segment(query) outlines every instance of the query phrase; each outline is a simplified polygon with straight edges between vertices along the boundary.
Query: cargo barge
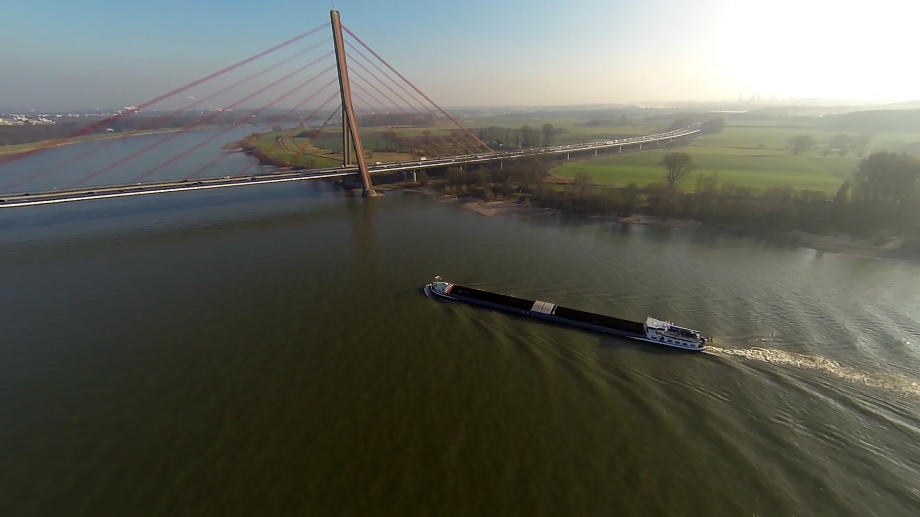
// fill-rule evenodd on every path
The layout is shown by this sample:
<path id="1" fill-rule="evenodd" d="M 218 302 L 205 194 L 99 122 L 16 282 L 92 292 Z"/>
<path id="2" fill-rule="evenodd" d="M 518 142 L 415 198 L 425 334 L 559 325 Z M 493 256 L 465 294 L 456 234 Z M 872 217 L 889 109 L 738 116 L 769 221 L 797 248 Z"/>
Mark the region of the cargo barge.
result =
<path id="1" fill-rule="evenodd" d="M 644 323 L 569 308 L 538 300 L 529 300 L 458 285 L 442 281 L 440 277 L 436 277 L 435 281 L 425 286 L 424 291 L 429 297 L 462 302 L 585 329 L 656 344 L 694 351 L 702 351 L 711 338 L 702 336 L 699 331 L 675 325 L 669 322 L 649 317 Z"/>

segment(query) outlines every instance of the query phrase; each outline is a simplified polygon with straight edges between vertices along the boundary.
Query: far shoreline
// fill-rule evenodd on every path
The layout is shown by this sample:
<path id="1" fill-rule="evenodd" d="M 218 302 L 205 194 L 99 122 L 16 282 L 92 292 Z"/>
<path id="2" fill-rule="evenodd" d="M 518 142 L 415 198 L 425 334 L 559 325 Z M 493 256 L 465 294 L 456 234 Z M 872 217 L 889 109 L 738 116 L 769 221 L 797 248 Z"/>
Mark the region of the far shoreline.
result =
<path id="1" fill-rule="evenodd" d="M 786 245 L 823 252 L 870 259 L 889 259 L 919 261 L 920 257 L 903 251 L 900 246 L 903 239 L 896 238 L 883 245 L 874 245 L 867 240 L 844 235 L 819 235 L 796 230 L 780 233 L 767 233 L 741 228 L 730 227 L 686 219 L 664 219 L 656 216 L 644 215 L 619 216 L 614 215 L 597 215 L 585 217 L 571 216 L 585 222 L 656 226 L 683 229 L 694 228 L 709 229 L 736 236 L 759 239 L 780 245 Z M 521 217 L 559 217 L 566 215 L 558 209 L 535 206 L 524 206 L 509 200 L 486 201 L 470 196 L 459 198 L 455 195 L 445 195 L 429 187 L 410 187 L 406 185 L 394 184 L 377 187 L 377 191 L 415 193 L 425 195 L 435 201 L 442 203 L 459 203 L 464 210 L 486 217 L 515 215 Z"/>
<path id="2" fill-rule="evenodd" d="M 52 139 L 23 144 L 13 144 L 5 146 L 0 146 L 0 155 L 14 155 L 32 151 L 56 148 L 78 144 L 107 140 L 173 133 L 185 131 L 197 131 L 211 129 L 218 126 L 211 125 L 192 129 L 184 128 L 172 128 L 152 130 L 137 130 L 124 132 L 104 133 L 99 133 L 77 137 L 68 140 L 66 137 L 58 139 Z"/>

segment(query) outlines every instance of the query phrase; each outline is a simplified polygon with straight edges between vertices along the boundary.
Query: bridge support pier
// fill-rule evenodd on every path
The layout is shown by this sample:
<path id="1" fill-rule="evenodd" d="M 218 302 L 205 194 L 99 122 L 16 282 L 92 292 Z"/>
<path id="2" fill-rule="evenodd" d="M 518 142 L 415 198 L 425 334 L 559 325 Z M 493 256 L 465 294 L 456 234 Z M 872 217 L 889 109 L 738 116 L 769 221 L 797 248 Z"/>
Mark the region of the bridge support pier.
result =
<path id="1" fill-rule="evenodd" d="M 347 167 L 350 163 L 350 151 L 353 150 L 363 184 L 363 197 L 372 197 L 377 195 L 371 182 L 352 102 L 340 16 L 337 10 L 330 11 L 336 60 L 342 107 L 343 127 L 343 165 Z"/>
<path id="2" fill-rule="evenodd" d="M 598 149 L 595 149 L 595 157 L 599 156 L 598 155 Z"/>

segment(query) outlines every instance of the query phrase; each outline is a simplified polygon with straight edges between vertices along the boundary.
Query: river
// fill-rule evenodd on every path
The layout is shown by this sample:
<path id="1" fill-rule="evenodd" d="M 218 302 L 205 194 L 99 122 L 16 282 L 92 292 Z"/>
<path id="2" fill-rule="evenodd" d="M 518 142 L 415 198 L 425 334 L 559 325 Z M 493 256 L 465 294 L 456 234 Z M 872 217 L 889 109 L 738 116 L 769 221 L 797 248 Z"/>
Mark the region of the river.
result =
<path id="1" fill-rule="evenodd" d="M 588 223 L 554 218 L 484 217 L 416 195 L 400 193 L 369 200 L 346 196 L 324 181 L 0 210 L 0 499 L 5 515 L 421 515 L 912 516 L 920 514 L 920 267 L 915 262 L 853 258 L 694 229 Z M 683 353 L 426 298 L 419 289 L 437 274 L 454 282 L 629 318 L 664 317 L 717 337 L 706 354 Z M 218 165 L 214 176 L 238 168 L 241 162 Z"/>

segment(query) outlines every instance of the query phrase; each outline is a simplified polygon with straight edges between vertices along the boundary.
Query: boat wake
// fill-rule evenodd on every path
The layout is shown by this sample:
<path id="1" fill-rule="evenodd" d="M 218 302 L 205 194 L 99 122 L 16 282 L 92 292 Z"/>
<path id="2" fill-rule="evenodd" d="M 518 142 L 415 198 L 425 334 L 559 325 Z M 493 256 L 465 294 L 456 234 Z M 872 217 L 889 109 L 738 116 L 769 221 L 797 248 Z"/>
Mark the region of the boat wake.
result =
<path id="1" fill-rule="evenodd" d="M 727 358 L 737 358 L 767 363 L 777 365 L 790 366 L 819 372 L 853 384 L 883 389 L 893 392 L 920 398 L 920 382 L 916 379 L 900 374 L 883 372 L 865 372 L 852 367 L 840 364 L 828 358 L 813 354 L 802 354 L 772 349 L 758 347 L 735 349 L 729 349 L 712 346 L 708 346 L 703 352 L 709 354 Z"/>

